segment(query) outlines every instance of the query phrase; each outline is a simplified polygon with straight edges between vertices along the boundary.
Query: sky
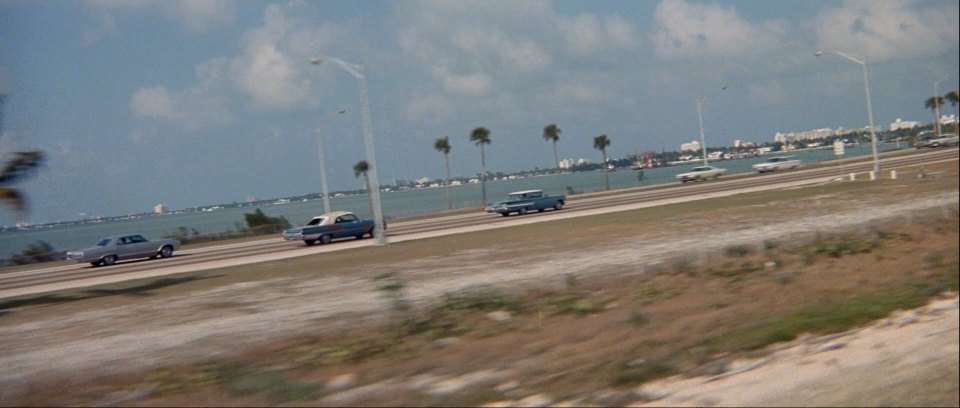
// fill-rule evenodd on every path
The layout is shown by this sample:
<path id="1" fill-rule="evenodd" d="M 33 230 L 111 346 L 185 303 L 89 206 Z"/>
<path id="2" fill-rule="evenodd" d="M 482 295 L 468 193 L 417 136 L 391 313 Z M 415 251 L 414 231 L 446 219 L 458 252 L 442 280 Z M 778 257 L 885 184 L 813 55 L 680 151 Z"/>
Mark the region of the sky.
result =
<path id="1" fill-rule="evenodd" d="M 432 147 L 437 137 L 450 136 L 451 174 L 468 177 L 481 171 L 479 148 L 468 141 L 472 129 L 489 128 L 491 143 L 485 147 L 487 170 L 507 172 L 554 166 L 552 146 L 541 137 L 546 124 L 556 124 L 562 131 L 557 147 L 561 158 L 602 159 L 591 140 L 604 133 L 611 140 L 607 156 L 619 158 L 649 150 L 679 151 L 679 144 L 699 139 L 697 100 L 702 100 L 704 133 L 707 146 L 730 146 L 735 140 L 771 142 L 775 133 L 868 125 L 862 65 L 835 54 L 841 52 L 866 60 L 875 124 L 884 128 L 898 118 L 930 124 L 934 116 L 923 104 L 936 90 L 942 95 L 958 88 L 958 3 L 954 0 L 880 0 L 858 1 L 784 0 L 542 1 L 538 0 L 426 1 L 89 0 L 77 1 L 0 0 L 0 93 L 4 93 L 0 154 L 40 148 L 48 155 L 44 166 L 35 176 L 16 184 L 30 199 L 28 222 L 39 223 L 148 212 L 157 204 L 180 208 L 300 195 L 321 191 L 317 136 L 322 134 L 330 191 L 362 188 L 351 167 L 365 157 L 359 80 L 333 62 L 310 64 L 311 57 L 331 57 L 363 66 L 380 182 L 443 177 L 443 155 Z M 0 226 L 17 222 L 7 208 L 0 210 Z"/>

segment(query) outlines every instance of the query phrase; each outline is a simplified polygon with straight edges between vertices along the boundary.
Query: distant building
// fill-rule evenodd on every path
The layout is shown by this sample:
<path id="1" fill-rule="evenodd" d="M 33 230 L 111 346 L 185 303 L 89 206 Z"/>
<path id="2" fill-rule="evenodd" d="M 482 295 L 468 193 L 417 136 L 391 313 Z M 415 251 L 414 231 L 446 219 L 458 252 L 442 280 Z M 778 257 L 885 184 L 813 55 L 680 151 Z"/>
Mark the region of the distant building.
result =
<path id="1" fill-rule="evenodd" d="M 580 158 L 582 159 L 564 159 L 560 160 L 559 165 L 560 169 L 569 169 L 575 166 L 580 165 L 588 164 L 591 162 L 587 159 Z"/>
<path id="2" fill-rule="evenodd" d="M 899 118 L 897 118 L 896 121 L 890 124 L 890 131 L 895 131 L 903 129 L 903 130 L 916 128 L 920 124 L 915 121 L 903 121 Z"/>
<path id="3" fill-rule="evenodd" d="M 952 114 L 948 115 L 941 115 L 940 119 L 939 120 L 941 126 L 946 125 L 950 125 L 958 122 L 957 121 L 956 115 Z"/>
<path id="4" fill-rule="evenodd" d="M 808 131 L 784 133 L 778 132 L 774 135 L 774 141 L 777 142 L 786 144 L 799 141 L 818 139 L 825 138 L 838 135 L 839 130 L 836 131 L 829 128 L 822 128 Z"/>
<path id="5" fill-rule="evenodd" d="M 699 142 L 695 141 L 692 141 L 687 143 L 681 144 L 680 148 L 681 152 L 686 151 L 699 151 L 701 150 L 701 146 Z"/>
<path id="6" fill-rule="evenodd" d="M 167 212 L 168 212 L 168 207 L 162 204 L 157 204 L 154 208 L 153 210 L 155 214 L 163 214 Z"/>

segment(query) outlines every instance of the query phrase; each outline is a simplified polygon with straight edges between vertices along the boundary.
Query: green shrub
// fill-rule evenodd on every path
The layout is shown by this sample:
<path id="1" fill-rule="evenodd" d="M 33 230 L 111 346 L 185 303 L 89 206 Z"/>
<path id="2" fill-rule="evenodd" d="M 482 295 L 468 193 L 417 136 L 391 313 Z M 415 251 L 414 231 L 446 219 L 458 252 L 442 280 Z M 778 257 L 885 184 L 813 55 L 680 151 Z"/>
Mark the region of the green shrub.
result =
<path id="1" fill-rule="evenodd" d="M 650 320 L 648 316 L 644 313 L 640 311 L 635 311 L 631 313 L 630 320 L 631 323 L 637 326 L 642 326 L 648 324 Z"/>
<path id="2" fill-rule="evenodd" d="M 42 240 L 38 240 L 33 243 L 29 244 L 20 254 L 14 255 L 9 259 L 9 262 L 14 265 L 24 265 L 51 261 L 59 259 L 63 259 L 62 255 L 58 252 L 48 243 Z"/>
<path id="3" fill-rule="evenodd" d="M 612 382 L 614 386 L 635 385 L 647 382 L 673 374 L 675 370 L 673 367 L 665 363 L 656 361 L 643 361 L 639 363 L 628 363 L 620 366 L 614 375 Z"/>
<path id="4" fill-rule="evenodd" d="M 737 258 L 746 256 L 752 253 L 753 249 L 749 246 L 744 244 L 740 244 L 736 245 L 727 246 L 724 250 L 725 254 L 730 257 L 737 257 Z"/>
<path id="5" fill-rule="evenodd" d="M 273 227 L 279 230 L 290 227 L 290 223 L 283 217 L 270 217 L 264 214 L 261 209 L 257 208 L 254 213 L 245 213 L 244 217 L 247 224 L 248 228 L 253 229 L 260 227 Z"/>

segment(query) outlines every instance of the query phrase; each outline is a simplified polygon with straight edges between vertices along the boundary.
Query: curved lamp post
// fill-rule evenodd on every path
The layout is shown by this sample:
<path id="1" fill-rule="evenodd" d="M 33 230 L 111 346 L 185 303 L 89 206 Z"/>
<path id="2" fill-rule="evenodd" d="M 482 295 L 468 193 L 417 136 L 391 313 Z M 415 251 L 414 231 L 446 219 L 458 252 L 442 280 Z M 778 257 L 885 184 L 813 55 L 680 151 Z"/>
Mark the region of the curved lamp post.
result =
<path id="1" fill-rule="evenodd" d="M 698 112 L 699 126 L 701 141 L 701 148 L 703 159 L 704 166 L 708 165 L 707 152 L 707 147 L 705 143 L 704 128 L 703 123 L 702 106 L 706 100 L 706 96 L 701 96 L 696 100 L 697 104 Z M 718 90 L 721 91 L 726 90 L 728 86 L 723 86 Z"/>
<path id="2" fill-rule="evenodd" d="M 873 170 L 874 174 L 879 174 L 880 168 L 880 164 L 877 151 L 876 138 L 873 121 L 873 116 L 870 93 L 867 64 L 865 57 L 860 57 L 836 51 L 831 52 L 835 54 L 861 65 L 863 70 L 865 90 L 867 108 L 868 112 L 868 124 L 870 129 L 872 150 L 874 165 Z M 817 57 L 821 56 L 826 52 L 818 51 L 814 53 Z"/>
<path id="3" fill-rule="evenodd" d="M 703 163 L 705 167 L 708 163 L 705 140 L 703 123 L 702 106 L 705 99 L 704 97 L 697 98 L 697 103 L 699 123 L 700 134 L 701 140 L 701 148 L 703 159 Z"/>
<path id="4" fill-rule="evenodd" d="M 372 203 L 375 226 L 374 234 L 378 245 L 386 244 L 386 238 L 382 210 L 375 152 L 373 141 L 372 124 L 370 116 L 370 111 L 367 93 L 366 79 L 363 66 L 346 62 L 337 58 L 323 56 L 310 58 L 310 64 L 318 65 L 325 61 L 332 62 L 358 80 L 362 115 L 362 122 L 366 151 L 367 161 L 369 165 L 368 173 L 370 186 L 370 195 Z"/>

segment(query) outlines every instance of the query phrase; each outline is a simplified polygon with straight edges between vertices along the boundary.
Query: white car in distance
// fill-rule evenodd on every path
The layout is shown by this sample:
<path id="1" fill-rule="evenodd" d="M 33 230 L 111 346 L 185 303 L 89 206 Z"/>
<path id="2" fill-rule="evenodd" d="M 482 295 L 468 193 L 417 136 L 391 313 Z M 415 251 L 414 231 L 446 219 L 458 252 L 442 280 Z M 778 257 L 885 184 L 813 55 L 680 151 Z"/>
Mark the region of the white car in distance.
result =
<path id="1" fill-rule="evenodd" d="M 776 157 L 772 157 L 761 163 L 755 164 L 751 167 L 755 170 L 760 173 L 770 172 L 778 170 L 791 169 L 801 166 L 801 161 L 793 156 L 778 156 Z"/>
<path id="2" fill-rule="evenodd" d="M 718 178 L 726 173 L 725 169 L 715 167 L 707 165 L 699 166 L 693 168 L 688 172 L 676 175 L 676 179 L 681 182 L 684 183 L 688 181 L 698 181 Z"/>

